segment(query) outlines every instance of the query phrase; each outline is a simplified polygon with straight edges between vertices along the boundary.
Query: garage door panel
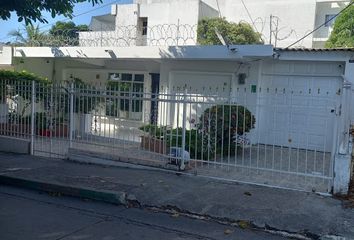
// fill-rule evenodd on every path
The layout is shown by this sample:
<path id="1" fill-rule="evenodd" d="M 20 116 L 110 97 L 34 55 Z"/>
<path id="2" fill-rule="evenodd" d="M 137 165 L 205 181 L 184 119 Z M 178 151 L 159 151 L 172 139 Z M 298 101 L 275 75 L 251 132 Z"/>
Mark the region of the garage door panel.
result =
<path id="1" fill-rule="evenodd" d="M 308 137 L 308 148 L 313 150 L 320 151 L 331 150 L 328 148 L 326 148 L 326 142 L 324 137 L 322 136 L 324 135 L 309 134 Z"/>
<path id="2" fill-rule="evenodd" d="M 313 75 L 329 73 L 329 69 L 335 69 L 338 65 L 333 63 L 323 65 L 319 67 L 315 64 L 291 64 L 273 68 L 275 70 L 274 75 L 267 73 L 267 77 L 261 79 L 261 88 L 278 89 L 286 88 L 283 95 L 277 95 L 273 93 L 260 93 L 261 102 L 270 104 L 275 107 L 273 112 L 266 111 L 260 112 L 259 117 L 268 121 L 272 120 L 274 124 L 266 126 L 261 123 L 259 127 L 265 127 L 271 136 L 276 136 L 278 145 L 303 148 L 307 148 L 315 150 L 324 148 L 330 150 L 333 142 L 333 128 L 335 116 L 331 111 L 338 105 L 338 90 L 341 84 L 341 77 L 335 77 L 315 76 Z M 290 70 L 287 74 L 288 76 L 280 76 L 277 74 L 286 69 Z M 334 71 L 331 75 L 338 72 Z M 279 83 L 282 78 L 283 82 Z M 270 141 L 269 144 L 274 144 Z M 270 134 L 274 132 L 277 134 Z"/>
<path id="3" fill-rule="evenodd" d="M 311 77 L 303 76 L 300 79 L 299 76 L 288 76 L 289 80 L 290 78 L 290 82 L 288 86 L 288 87 L 290 86 L 294 88 L 299 88 L 299 87 L 303 88 L 307 88 L 311 87 L 312 83 L 312 79 Z"/>
<path id="4" fill-rule="evenodd" d="M 293 69 L 294 73 L 301 74 L 310 74 L 311 72 L 311 64 L 303 63 L 299 63 L 294 65 Z"/>
<path id="5" fill-rule="evenodd" d="M 320 93 L 327 94 L 328 92 L 328 96 L 330 94 L 334 94 L 337 92 L 338 88 L 339 87 L 335 84 L 336 83 L 329 80 L 332 78 L 324 77 L 318 77 L 314 78 L 313 90 L 316 92 L 313 92 L 318 94 Z"/>
<path id="6" fill-rule="evenodd" d="M 288 96 L 288 102 L 287 100 L 286 104 L 292 106 L 290 107 L 294 108 L 294 109 L 303 107 L 310 106 L 310 102 L 311 100 L 303 96 Z"/>
<path id="7" fill-rule="evenodd" d="M 290 81 L 289 77 L 280 76 L 276 76 L 274 77 L 270 77 L 272 82 L 270 83 L 268 87 L 272 87 L 277 86 L 275 87 L 279 89 L 286 88 L 287 88 L 289 84 L 289 79 Z"/>

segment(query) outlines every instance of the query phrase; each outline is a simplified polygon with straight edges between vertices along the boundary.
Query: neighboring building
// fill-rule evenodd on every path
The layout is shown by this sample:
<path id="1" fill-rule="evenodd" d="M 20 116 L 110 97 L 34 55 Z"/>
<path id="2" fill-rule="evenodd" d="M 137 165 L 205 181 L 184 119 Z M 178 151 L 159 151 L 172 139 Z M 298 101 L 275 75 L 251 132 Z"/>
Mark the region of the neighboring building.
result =
<path id="1" fill-rule="evenodd" d="M 197 35 L 196 33 L 198 21 L 207 17 L 218 17 L 218 12 L 202 1 L 198 0 L 179 0 L 177 1 L 158 1 L 145 4 L 144 3 L 122 4 L 112 5 L 111 14 L 115 19 L 115 21 L 101 21 L 101 18 L 107 19 L 109 15 L 94 17 L 89 27 L 92 32 L 81 32 L 79 36 L 81 46 L 152 46 L 175 45 L 195 45 L 197 41 Z"/>
<path id="2" fill-rule="evenodd" d="M 280 1 L 270 0 L 266 1 L 252 0 L 245 1 L 239 0 L 152 0 L 135 0 L 133 4 L 123 4 L 112 5 L 111 15 L 93 17 L 90 26 L 91 32 L 80 33 L 80 45 L 85 46 L 132 46 L 169 45 L 197 45 L 196 33 L 198 21 L 204 18 L 224 16 L 228 21 L 237 22 L 244 21 L 250 23 L 256 31 L 260 32 L 264 41 L 277 47 L 286 47 L 293 43 L 340 12 L 350 1 L 346 0 L 284 0 Z M 314 33 L 298 43 L 293 47 L 321 48 L 330 35 L 334 21 L 330 21 Z"/>
<path id="3" fill-rule="evenodd" d="M 217 7 L 216 3 L 219 2 L 219 6 L 221 13 L 227 20 L 235 22 L 246 21 L 255 27 L 255 29 L 262 33 L 264 41 L 278 47 L 286 47 L 293 43 L 319 26 L 339 12 L 351 1 L 347 0 L 299 0 L 295 1 L 291 0 L 268 0 L 264 1 L 254 0 L 220 0 L 216 1 L 212 0 L 202 0 L 216 9 Z M 330 35 L 334 21 L 333 20 L 318 30 L 293 47 L 320 48 L 324 47 L 324 44 Z"/>

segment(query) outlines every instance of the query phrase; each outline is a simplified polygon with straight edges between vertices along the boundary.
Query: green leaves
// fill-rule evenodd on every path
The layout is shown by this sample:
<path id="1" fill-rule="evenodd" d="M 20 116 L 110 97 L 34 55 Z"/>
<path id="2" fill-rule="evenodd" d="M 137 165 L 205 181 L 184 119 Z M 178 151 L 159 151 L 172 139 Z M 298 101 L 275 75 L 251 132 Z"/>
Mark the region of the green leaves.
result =
<path id="1" fill-rule="evenodd" d="M 197 33 L 197 40 L 199 44 L 204 45 L 221 45 L 221 43 L 217 36 L 215 32 L 217 28 L 217 31 L 228 40 L 230 44 L 264 44 L 261 38 L 261 34 L 254 31 L 251 26 L 247 23 L 233 23 L 229 22 L 224 18 L 210 18 L 201 20 L 198 24 Z"/>
<path id="2" fill-rule="evenodd" d="M 326 43 L 325 47 L 328 48 L 347 48 L 354 47 L 354 5 L 350 7 L 337 17 L 330 37 Z"/>
<path id="3" fill-rule="evenodd" d="M 79 44 L 79 39 L 78 41 L 79 36 L 78 32 L 81 31 L 87 31 L 89 26 L 85 25 L 76 25 L 73 21 L 65 22 L 58 21 L 55 25 L 53 25 L 49 32 L 50 37 L 53 41 L 53 45 L 75 45 L 75 46 Z"/>
<path id="4" fill-rule="evenodd" d="M 38 82 L 44 84 L 49 84 L 50 82 L 48 79 L 40 77 L 32 73 L 30 73 L 26 71 L 18 71 L 4 70 L 0 70 L 0 81 L 24 81 L 31 82 L 33 81 Z"/>
<path id="5" fill-rule="evenodd" d="M 9 32 L 9 34 L 8 35 L 16 38 L 16 45 L 33 46 L 41 46 L 47 37 L 46 34 L 40 31 L 39 25 L 35 26 L 31 25 L 27 25 L 24 32 L 20 30 L 16 30 Z"/>
<path id="6" fill-rule="evenodd" d="M 26 25 L 31 24 L 34 22 L 38 21 L 42 23 L 49 23 L 42 14 L 42 11 L 46 11 L 51 13 L 51 17 L 53 18 L 58 15 L 62 15 L 72 18 L 72 14 L 74 5 L 78 3 L 87 2 L 91 2 L 93 6 L 97 4 L 102 3 L 102 0 L 65 0 L 67 1 L 59 0 L 4 0 L 0 0 L 0 17 L 4 20 L 8 20 L 11 16 L 11 12 L 16 12 L 19 22 L 25 21 Z"/>

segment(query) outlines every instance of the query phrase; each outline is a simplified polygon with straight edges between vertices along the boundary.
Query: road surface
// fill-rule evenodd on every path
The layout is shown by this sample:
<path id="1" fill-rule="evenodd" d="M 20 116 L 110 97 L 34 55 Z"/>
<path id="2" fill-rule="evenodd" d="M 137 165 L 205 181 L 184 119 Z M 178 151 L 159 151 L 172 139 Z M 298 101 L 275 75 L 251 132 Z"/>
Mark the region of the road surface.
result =
<path id="1" fill-rule="evenodd" d="M 215 222 L 193 219 L 181 216 L 155 212 L 150 210 L 130 208 L 85 200 L 61 196 L 53 196 L 53 194 L 42 193 L 0 185 L 0 240 L 29 240 L 33 239 L 38 240 L 122 240 L 127 239 L 131 240 L 154 239 L 184 240 L 205 239 L 275 239 L 286 239 L 286 238 L 264 232 L 227 226 Z"/>

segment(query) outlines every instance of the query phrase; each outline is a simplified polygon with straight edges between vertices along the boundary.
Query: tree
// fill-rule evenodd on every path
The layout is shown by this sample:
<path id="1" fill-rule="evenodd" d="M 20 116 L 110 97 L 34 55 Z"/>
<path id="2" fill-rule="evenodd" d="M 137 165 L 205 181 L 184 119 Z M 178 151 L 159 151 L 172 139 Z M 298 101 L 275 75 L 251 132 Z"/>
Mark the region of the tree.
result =
<path id="1" fill-rule="evenodd" d="M 63 22 L 59 21 L 54 25 L 53 25 L 49 32 L 50 36 L 53 40 L 53 44 L 62 45 L 77 45 L 79 44 L 78 37 L 79 37 L 78 32 L 81 31 L 87 31 L 89 30 L 88 26 L 84 24 L 82 25 L 77 25 L 73 22 L 72 21 L 68 22 Z"/>
<path id="2" fill-rule="evenodd" d="M 8 20 L 11 16 L 11 12 L 16 12 L 19 22 L 25 21 L 25 25 L 38 21 L 44 23 L 49 23 L 42 15 L 42 11 L 46 11 L 51 13 L 52 18 L 58 15 L 63 15 L 66 17 L 72 18 L 73 8 L 76 3 L 86 2 L 90 2 L 94 5 L 102 2 L 102 0 L 47 0 L 0 0 L 0 17 L 4 20 Z"/>
<path id="3" fill-rule="evenodd" d="M 41 46 L 43 41 L 44 41 L 45 35 L 45 34 L 41 32 L 38 24 L 36 27 L 32 25 L 27 25 L 25 28 L 25 33 L 20 30 L 15 30 L 11 31 L 8 35 L 16 38 L 16 45 L 31 46 Z"/>
<path id="4" fill-rule="evenodd" d="M 328 48 L 345 48 L 354 47 L 354 5 L 352 5 L 338 16 L 335 21 L 332 33 L 331 33 L 330 37 L 326 43 L 325 47 Z"/>
<path id="5" fill-rule="evenodd" d="M 229 22 L 224 18 L 210 18 L 201 20 L 198 24 L 197 33 L 197 42 L 202 45 L 220 45 L 221 43 L 216 34 L 216 29 L 220 32 L 222 36 L 226 38 L 230 44 L 264 44 L 261 38 L 261 34 L 254 31 L 251 26 L 247 23 L 233 23 Z"/>

